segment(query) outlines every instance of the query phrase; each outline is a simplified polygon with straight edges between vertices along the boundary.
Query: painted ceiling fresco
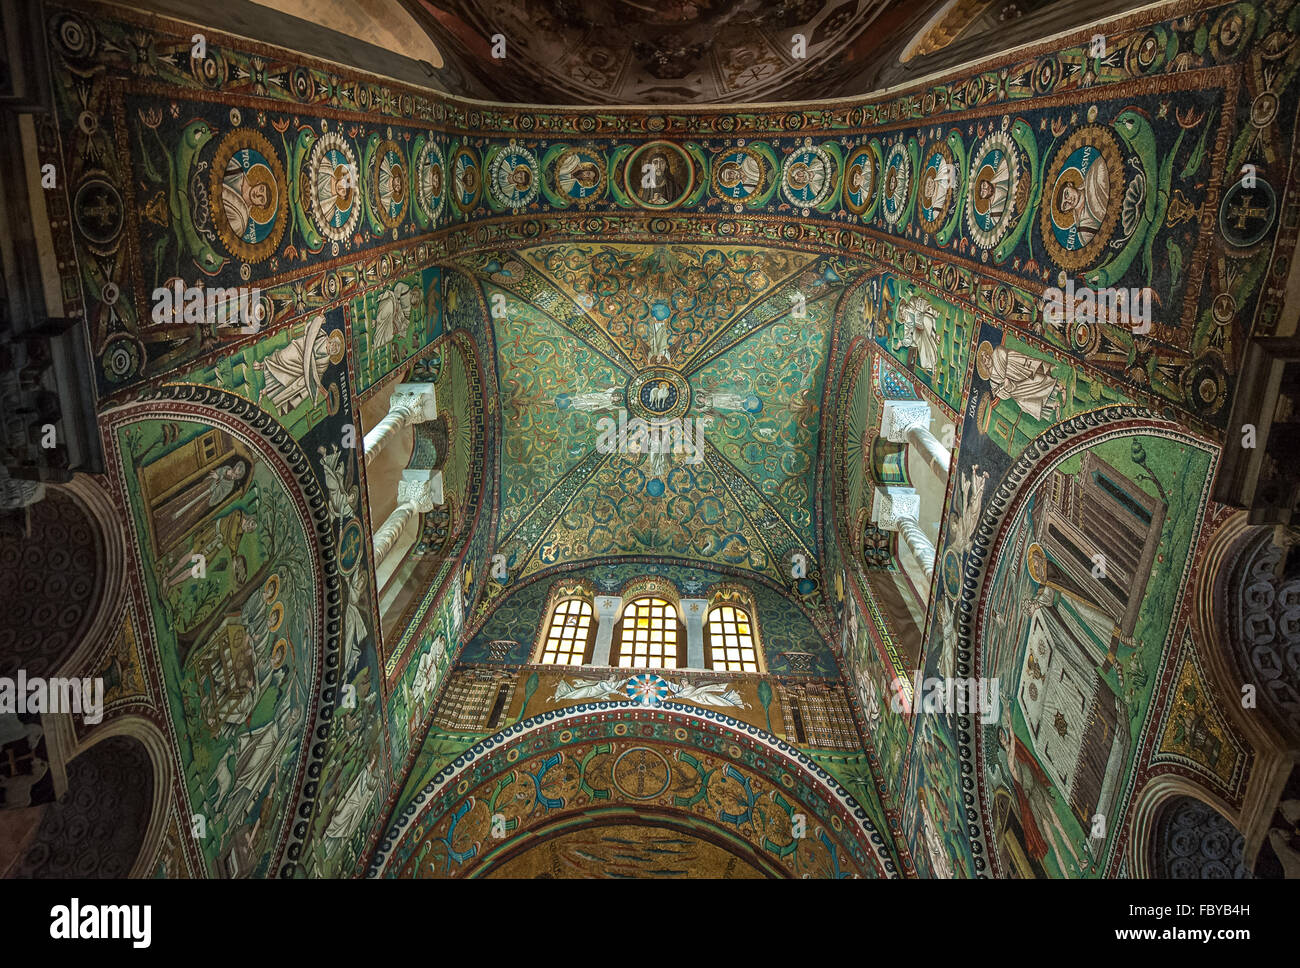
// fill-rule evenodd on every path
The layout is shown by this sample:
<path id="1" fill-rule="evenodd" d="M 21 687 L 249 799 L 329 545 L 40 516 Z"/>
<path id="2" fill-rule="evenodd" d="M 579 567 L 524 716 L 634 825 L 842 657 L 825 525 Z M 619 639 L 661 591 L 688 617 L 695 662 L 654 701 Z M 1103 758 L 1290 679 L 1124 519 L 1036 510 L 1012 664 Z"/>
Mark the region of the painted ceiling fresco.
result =
<path id="1" fill-rule="evenodd" d="M 45 9 L 57 113 L 38 128 L 39 160 L 56 165 L 62 188 L 47 197 L 67 316 L 86 320 L 110 470 L 105 481 L 130 546 L 121 616 L 95 661 L 118 670 L 116 715 L 149 724 L 170 767 L 156 871 L 211 875 L 485 875 L 562 866 L 580 841 L 564 824 L 615 831 L 602 791 L 645 806 L 654 845 L 679 836 L 682 871 L 735 869 L 794 876 L 1114 876 L 1129 873 L 1158 779 L 1174 775 L 1241 810 L 1251 753 L 1203 658 L 1189 601 L 1210 532 L 1229 515 L 1208 501 L 1247 339 L 1276 327 L 1300 217 L 1293 177 L 1300 5 L 1268 0 L 1210 7 L 1171 2 L 881 96 L 767 109 L 541 110 L 459 101 L 212 31 L 195 56 L 192 27 L 93 5 Z M 528 651 L 552 576 L 582 573 L 595 587 L 650 571 L 687 590 L 718 575 L 753 588 L 776 677 L 840 679 L 854 705 L 862 748 L 802 753 L 762 726 L 714 710 L 562 707 L 477 735 L 432 726 L 440 698 L 464 661 L 491 666 L 494 640 Z M 1001 686 L 993 721 L 944 710 L 896 711 L 909 670 L 863 576 L 882 551 L 857 520 L 870 499 L 857 452 L 886 359 L 954 428 L 953 457 L 920 665 L 927 674 L 996 677 Z M 395 642 L 379 637 L 365 469 L 356 445 L 359 404 L 412 373 L 436 382 L 449 431 L 445 474 L 456 510 L 421 521 L 428 578 Z M 698 457 L 602 450 L 599 420 L 621 415 L 709 421 Z M 1151 328 L 1043 312 L 1048 287 L 1152 288 Z M 218 325 L 157 293 L 251 289 L 252 327 Z M 797 24 L 871 15 L 870 4 L 799 4 Z M 699 26 L 751 11 L 748 3 L 662 7 Z M 517 834 L 551 846 L 544 857 L 493 831 L 493 804 L 508 804 Z M 790 849 L 791 796 L 809 819 L 810 836 Z M 664 786 L 619 789 L 620 761 Z M 875 786 L 858 800 L 849 774 Z"/>
<path id="2" fill-rule="evenodd" d="M 882 22 L 892 26 L 922 10 L 887 0 L 674 0 L 653 4 L 614 0 L 567 0 L 557 3 L 528 0 L 518 3 L 413 0 L 407 5 L 448 55 L 459 62 L 460 74 L 483 90 L 465 91 L 494 100 L 558 104 L 631 104 L 777 101 L 858 93 L 838 86 L 846 73 L 861 73 L 866 54 L 878 43 Z M 492 53 L 497 35 L 506 41 Z"/>

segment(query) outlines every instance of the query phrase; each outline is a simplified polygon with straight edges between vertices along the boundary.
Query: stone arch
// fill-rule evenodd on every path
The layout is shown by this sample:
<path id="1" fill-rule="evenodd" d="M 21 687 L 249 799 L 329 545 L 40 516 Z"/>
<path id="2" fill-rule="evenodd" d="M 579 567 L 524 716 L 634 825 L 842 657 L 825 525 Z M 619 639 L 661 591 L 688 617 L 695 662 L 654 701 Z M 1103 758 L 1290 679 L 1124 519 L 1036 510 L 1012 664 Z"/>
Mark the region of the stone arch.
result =
<path id="1" fill-rule="evenodd" d="M 1006 574 L 1030 576 L 1025 596 L 1035 587 L 1033 620 L 1052 642 L 1061 621 L 1055 610 L 1068 600 L 1091 611 L 1098 642 L 1108 622 L 1108 641 L 1080 644 L 1071 632 L 1057 664 L 1083 670 L 1082 655 L 1097 651 L 1100 668 L 1118 667 L 1118 650 L 1138 651 L 1133 634 L 1156 552 L 1165 547 L 1161 526 L 1172 499 L 1185 515 L 1187 504 L 1198 502 L 1196 520 L 1208 497 L 1205 490 L 1168 494 L 1160 484 L 1158 497 L 1136 498 L 1139 489 L 1132 479 L 1150 473 L 1147 452 L 1138 439 L 1160 438 L 1162 447 L 1209 455 L 1211 445 L 1186 429 L 1136 405 L 1115 405 L 1080 414 L 1052 427 L 1031 441 L 993 490 L 984 494 L 983 510 L 954 588 L 956 631 L 954 666 L 957 676 L 1005 677 L 1007 682 L 1020 681 L 1015 666 L 992 666 L 997 656 L 1006 664 L 1016 661 L 1016 649 L 986 649 L 987 641 L 1009 637 L 993 599 L 1012 585 Z M 1128 717 L 1143 701 L 1106 685 L 1100 678 L 1089 686 L 1080 671 L 1078 682 L 1099 706 L 1098 721 L 1115 722 L 1114 730 L 1090 732 L 1059 718 L 1044 725 L 1072 738 L 1053 754 L 1062 765 L 1071 756 L 1088 765 L 1087 778 L 1072 778 L 1069 803 L 1080 825 L 1101 813 L 1109 822 L 1106 845 L 1100 852 L 1054 821 L 1042 805 L 1042 784 L 1024 777 L 1014 782 L 1018 793 L 1040 797 L 1032 815 L 1044 821 L 1029 845 L 1073 872 L 1066 876 L 1105 876 L 1117 863 L 1117 819 L 1131 802 L 1130 773 L 1137 754 L 1129 740 Z M 1133 538 L 1142 549 L 1131 566 L 1133 581 L 1112 582 L 1112 590 L 1062 584 L 1037 532 L 1031 535 L 1021 527 L 1033 496 L 1060 484 L 1061 466 L 1071 460 L 1085 461 L 1078 471 L 1071 470 L 1072 487 L 1096 487 L 1096 474 L 1134 501 L 1146 523 Z M 975 717 L 957 716 L 954 737 L 964 760 L 959 796 L 966 818 L 976 873 L 997 876 L 1010 863 L 998 850 L 990 809 L 993 793 L 1007 784 L 1012 747 L 1017 761 L 1039 755 L 1023 745 L 1008 723 L 985 730 Z M 1143 648 L 1146 682 L 1167 656 L 1173 614 L 1160 642 Z M 1131 445 L 1133 466 L 1119 472 L 1097 455 L 1089 472 L 1086 459 L 1106 448 L 1119 449 Z M 1174 585 L 1165 595 L 1182 594 L 1186 565 L 1172 572 Z M 1038 710 L 1051 708 L 1045 684 L 1041 699 L 1029 693 Z M 1182 531 L 1190 557 L 1196 529 Z M 1002 557 L 1014 553 L 1019 563 L 1000 568 Z M 1016 710 L 1024 701 L 1006 685 Z M 1105 536 L 1108 553 L 1113 536 Z"/>
<path id="2" fill-rule="evenodd" d="M 1203 801 L 1191 796 L 1174 795 L 1168 798 L 1156 817 L 1148 850 L 1151 864 L 1150 876 L 1163 879 L 1244 879 L 1253 877 L 1243 858 L 1245 838 L 1222 813 Z"/>
<path id="3" fill-rule="evenodd" d="M 37 878 L 115 878 L 148 876 L 163 833 L 171 792 L 170 756 L 160 732 L 146 720 L 132 716 L 112 723 L 93 734 L 67 763 L 67 791 L 58 801 L 42 806 L 39 822 L 8 872 L 9 876 Z"/>
<path id="4" fill-rule="evenodd" d="M 1225 698 L 1222 707 L 1253 748 L 1252 767 L 1237 822 L 1246 839 L 1246 858 L 1256 860 L 1264 844 L 1280 797 L 1300 755 L 1300 733 L 1284 707 L 1276 701 L 1252 659 L 1263 653 L 1273 657 L 1278 681 L 1293 681 L 1295 667 L 1286 665 L 1286 653 L 1296 654 L 1294 614 L 1287 621 L 1288 608 L 1278 609 L 1278 588 L 1294 590 L 1295 582 L 1285 578 L 1285 560 L 1290 547 L 1279 547 L 1274 527 L 1249 525 L 1246 511 L 1232 513 L 1203 544 L 1203 568 L 1193 598 L 1193 616 L 1206 672 L 1214 687 Z M 1247 710 L 1240 700 L 1247 682 L 1255 686 L 1256 706 Z M 1252 625 L 1250 642 L 1243 630 Z"/>
<path id="5" fill-rule="evenodd" d="M 26 516 L 27 536 L 16 529 L 0 535 L 0 585 L 12 593 L 0 620 L 0 676 L 13 677 L 21 667 L 30 676 L 48 677 L 65 672 L 82 672 L 95 652 L 121 602 L 126 564 L 122 516 L 100 483 L 88 475 L 76 475 L 68 485 L 46 484 L 45 498 L 17 512 Z"/>
<path id="6" fill-rule="evenodd" d="M 1259 747 L 1300 751 L 1300 556 L 1295 556 L 1290 543 L 1278 544 L 1274 527 L 1248 525 L 1246 513 L 1240 511 L 1223 524 L 1207 543 L 1205 572 L 1197 589 L 1196 612 L 1204 643 L 1212 643 L 1206 665 L 1225 697 L 1240 697 L 1243 684 L 1255 685 L 1259 714 L 1247 714 L 1239 702 L 1228 702 L 1235 720 Z"/>
<path id="7" fill-rule="evenodd" d="M 1193 802 L 1213 811 L 1227 825 L 1235 830 L 1240 816 L 1223 799 L 1189 778 L 1175 773 L 1162 773 L 1149 781 L 1136 796 L 1131 811 L 1124 856 L 1128 876 L 1136 878 L 1169 877 L 1169 873 L 1160 873 L 1156 860 L 1159 843 L 1171 811 L 1180 803 Z"/>

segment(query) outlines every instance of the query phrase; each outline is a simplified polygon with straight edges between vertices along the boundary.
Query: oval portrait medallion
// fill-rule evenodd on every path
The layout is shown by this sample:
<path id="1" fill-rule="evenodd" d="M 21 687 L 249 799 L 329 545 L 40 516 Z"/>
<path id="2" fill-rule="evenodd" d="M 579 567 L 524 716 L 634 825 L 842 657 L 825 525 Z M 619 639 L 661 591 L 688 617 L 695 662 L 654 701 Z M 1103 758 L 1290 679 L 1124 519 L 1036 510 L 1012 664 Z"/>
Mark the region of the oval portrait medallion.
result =
<path id="1" fill-rule="evenodd" d="M 539 167 L 536 157 L 527 149 L 512 144 L 497 153 L 490 166 L 490 190 L 495 201 L 500 205 L 514 209 L 526 207 L 537 195 L 539 190 Z"/>
<path id="2" fill-rule="evenodd" d="M 789 203 L 797 207 L 811 208 L 821 204 L 834 190 L 834 162 L 824 149 L 812 145 L 796 149 L 788 156 L 783 164 L 781 186 L 782 194 Z"/>
<path id="3" fill-rule="evenodd" d="M 690 194 L 694 184 L 694 167 L 689 155 L 678 145 L 664 141 L 655 141 L 644 145 L 632 153 L 625 166 L 625 187 L 629 195 L 643 207 L 653 209 L 668 209 L 676 207 Z"/>
<path id="4" fill-rule="evenodd" d="M 481 186 L 479 168 L 476 156 L 471 148 L 461 147 L 456 151 L 451 164 L 453 198 L 459 210 L 463 212 L 473 208 L 478 199 Z"/>
<path id="5" fill-rule="evenodd" d="M 938 141 L 930 144 L 923 155 L 918 183 L 918 222 L 922 230 L 928 233 L 935 233 L 941 228 L 951 212 L 958 190 L 959 174 L 956 168 L 952 150 L 946 142 Z"/>
<path id="6" fill-rule="evenodd" d="M 410 187 L 408 167 L 400 146 L 394 141 L 386 140 L 379 143 L 371 156 L 369 178 L 370 198 L 373 210 L 388 229 L 396 228 L 405 218 Z"/>
<path id="7" fill-rule="evenodd" d="M 558 193 L 580 203 L 602 196 L 606 187 L 606 166 L 603 156 L 595 150 L 586 147 L 566 149 L 557 159 L 552 169 L 552 175 Z"/>
<path id="8" fill-rule="evenodd" d="M 1006 131 L 996 131 L 985 137 L 973 153 L 966 186 L 965 220 L 967 231 L 977 248 L 987 251 L 993 249 L 1006 235 L 1023 209 L 1023 201 L 1028 195 L 1028 180 L 1024 172 L 1020 151 Z"/>
<path id="9" fill-rule="evenodd" d="M 911 191 L 911 159 L 903 143 L 897 143 L 891 147 L 885 160 L 881 188 L 881 204 L 885 220 L 890 224 L 895 226 L 899 224 L 907 207 Z"/>
<path id="10" fill-rule="evenodd" d="M 213 223 L 224 245 L 236 257 L 247 263 L 261 262 L 275 252 L 288 220 L 288 198 L 283 166 L 268 140 L 257 130 L 239 128 L 230 132 L 220 143 L 213 159 L 211 171 L 210 197 L 213 208 Z"/>
<path id="11" fill-rule="evenodd" d="M 879 152 L 873 144 L 856 148 L 850 155 L 846 164 L 843 197 L 845 207 L 855 215 L 863 216 L 871 209 L 875 198 L 880 166 Z"/>
<path id="12" fill-rule="evenodd" d="M 1099 262 L 1113 234 L 1125 201 L 1124 163 L 1115 137 L 1105 126 L 1089 125 L 1074 131 L 1055 154 L 1047 167 L 1040 207 L 1040 227 L 1047 255 L 1054 263 L 1067 270 L 1087 269 Z"/>
<path id="13" fill-rule="evenodd" d="M 314 226 L 326 238 L 337 242 L 345 240 L 353 234 L 360 217 L 361 204 L 358 195 L 359 172 L 355 150 L 349 141 L 337 132 L 327 132 L 316 141 L 308 154 L 302 186 L 308 212 Z"/>
<path id="14" fill-rule="evenodd" d="M 755 150 L 739 147 L 726 150 L 715 158 L 712 171 L 712 189 L 717 196 L 733 203 L 746 203 L 761 193 L 770 185 L 767 162 Z"/>
<path id="15" fill-rule="evenodd" d="M 416 203 L 430 222 L 436 221 L 445 206 L 445 163 L 441 148 L 431 139 L 422 146 L 417 157 L 415 195 Z"/>

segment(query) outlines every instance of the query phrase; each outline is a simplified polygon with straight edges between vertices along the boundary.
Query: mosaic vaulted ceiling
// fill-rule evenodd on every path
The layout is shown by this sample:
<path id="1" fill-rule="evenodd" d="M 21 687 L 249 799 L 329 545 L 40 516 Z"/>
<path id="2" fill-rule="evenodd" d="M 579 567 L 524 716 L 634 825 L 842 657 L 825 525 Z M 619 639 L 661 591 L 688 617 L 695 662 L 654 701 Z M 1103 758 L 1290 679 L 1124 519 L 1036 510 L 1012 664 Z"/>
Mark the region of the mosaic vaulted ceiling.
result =
<path id="1" fill-rule="evenodd" d="M 1274 0 L 1195 12 L 1177 3 L 1105 26 L 1110 53 L 1098 60 L 1085 30 L 929 83 L 863 100 L 777 111 L 610 112 L 517 110 L 446 100 L 210 32 L 207 60 L 193 57 L 189 27 L 50 8 L 57 116 L 41 133 L 41 156 L 58 160 L 62 194 L 50 192 L 68 316 L 85 315 L 94 352 L 115 505 L 133 543 L 120 652 L 140 654 L 121 691 L 167 728 L 174 818 L 205 812 L 206 843 L 177 834 L 162 869 L 214 873 L 338 874 L 365 864 L 387 822 L 394 788 L 436 759 L 430 726 L 439 688 L 484 629 L 486 659 L 538 602 L 545 572 L 698 566 L 837 605 L 836 653 L 873 746 L 866 753 L 906 869 L 935 874 L 1127 874 L 1130 830 L 1118 822 L 1095 844 L 1088 816 L 1134 817 L 1149 777 L 1177 768 L 1240 806 L 1249 763 L 1238 738 L 1203 705 L 1188 596 L 1220 442 L 1233 439 L 1229 415 L 1248 334 L 1275 331 L 1295 232 L 1296 5 Z M 862 481 L 839 471 L 865 428 L 855 411 L 871 354 L 892 362 L 958 430 L 922 661 L 926 675 L 977 674 L 1006 684 L 1001 723 L 899 715 L 885 699 L 904 668 L 853 569 L 877 547 L 827 516 L 867 509 Z M 396 648 L 379 637 L 363 460 L 342 442 L 364 403 L 407 372 L 436 381 L 452 444 L 443 475 L 469 514 Z M 1098 475 L 1144 525 L 1098 536 L 1144 547 L 1121 589 L 1061 581 L 1053 569 L 1070 552 L 1047 527 L 1070 493 L 1098 500 Z M 1150 331 L 1046 317 L 1043 290 L 1070 282 L 1156 288 L 1161 300 Z M 258 286 L 264 329 L 248 335 L 152 312 L 156 283 Z M 711 418 L 701 462 L 601 451 L 598 422 L 620 414 Z M 1044 721 L 1043 669 L 1096 698 L 1100 723 Z M 247 670 L 211 693 L 225 641 L 249 641 Z M 797 623 L 771 620 L 756 595 L 767 646 L 786 654 Z M 433 849 L 454 809 L 430 814 L 413 847 Z M 1075 761 L 1108 766 L 1071 791 L 1062 778 Z M 198 550 L 209 551 L 205 584 L 185 577 Z M 242 730 L 229 730 L 223 709 L 247 714 Z M 275 204 L 246 204 L 273 182 Z"/>
<path id="2" fill-rule="evenodd" d="M 483 253 L 462 259 L 461 265 L 480 279 L 492 313 L 498 357 L 503 434 L 498 545 L 513 581 L 553 566 L 628 555 L 648 555 L 710 563 L 760 574 L 801 597 L 818 591 L 813 506 L 822 386 L 832 319 L 843 288 L 860 270 L 845 260 L 752 246 L 592 244 L 535 247 L 512 253 Z M 690 436 L 678 453 L 655 454 L 629 447 L 611 452 L 600 431 L 637 420 L 677 420 Z"/>

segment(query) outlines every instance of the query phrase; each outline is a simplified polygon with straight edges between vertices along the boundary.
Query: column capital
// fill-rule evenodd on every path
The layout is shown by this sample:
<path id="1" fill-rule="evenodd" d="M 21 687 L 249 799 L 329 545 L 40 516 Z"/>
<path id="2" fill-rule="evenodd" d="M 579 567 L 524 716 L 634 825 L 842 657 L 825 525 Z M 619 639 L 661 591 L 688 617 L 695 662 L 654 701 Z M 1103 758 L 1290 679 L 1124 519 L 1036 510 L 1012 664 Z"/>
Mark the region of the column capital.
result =
<path id="1" fill-rule="evenodd" d="M 683 619 L 704 621 L 703 620 L 707 611 L 708 599 L 693 599 L 681 598 L 679 602 Z"/>
<path id="2" fill-rule="evenodd" d="M 884 486 L 874 489 L 872 511 L 872 522 L 883 530 L 892 531 L 899 531 L 903 520 L 915 521 L 919 518 L 920 506 L 920 497 L 915 489 L 907 487 Z"/>
<path id="3" fill-rule="evenodd" d="M 435 385 L 431 383 L 403 383 L 395 386 L 389 400 L 389 413 L 401 411 L 409 422 L 418 423 L 436 419 L 437 413 Z"/>
<path id="4" fill-rule="evenodd" d="M 928 431 L 931 423 L 931 411 L 929 406 L 924 400 L 885 400 L 883 409 L 881 427 L 881 435 L 891 442 L 906 443 L 908 431 L 917 428 Z"/>
<path id="5" fill-rule="evenodd" d="M 603 618 L 617 616 L 622 606 L 622 598 L 615 596 L 596 596 L 594 602 L 597 614 Z"/>
<path id="6" fill-rule="evenodd" d="M 425 469 L 404 469 L 397 486 L 397 498 L 399 505 L 410 504 L 417 513 L 426 513 L 443 504 L 444 500 L 442 472 Z"/>
<path id="7" fill-rule="evenodd" d="M 11 478 L 3 467 L 0 467 L 0 509 L 15 509 L 30 506 L 44 499 L 45 495 L 45 484 L 39 481 Z"/>

